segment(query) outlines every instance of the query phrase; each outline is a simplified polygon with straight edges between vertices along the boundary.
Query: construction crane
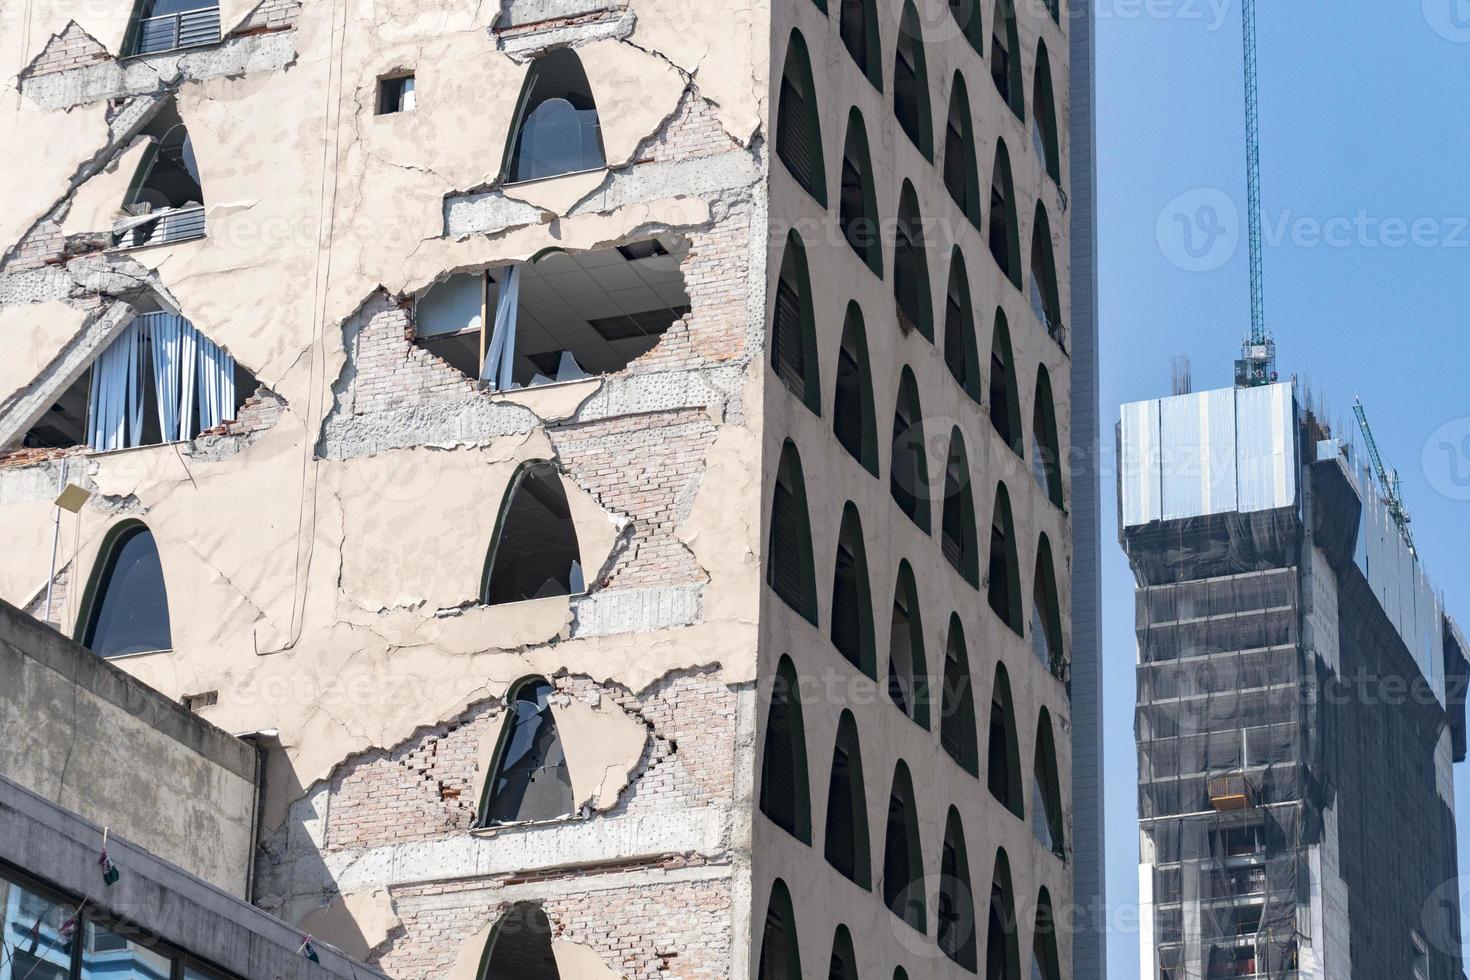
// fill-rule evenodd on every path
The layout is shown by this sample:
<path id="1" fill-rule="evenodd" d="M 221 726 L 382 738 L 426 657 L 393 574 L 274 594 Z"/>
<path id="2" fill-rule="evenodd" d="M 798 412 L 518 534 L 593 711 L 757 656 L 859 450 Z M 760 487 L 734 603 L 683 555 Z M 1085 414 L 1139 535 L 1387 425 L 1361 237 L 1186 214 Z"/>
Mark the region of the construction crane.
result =
<path id="1" fill-rule="evenodd" d="M 1366 447 L 1376 475 L 1383 492 L 1383 500 L 1408 547 L 1411 555 L 1418 555 L 1409 526 L 1411 517 L 1402 500 L 1400 480 L 1396 470 L 1389 472 L 1383 463 L 1366 416 L 1366 412 L 1360 400 L 1355 398 L 1354 412 L 1365 441 Z"/>
<path id="2" fill-rule="evenodd" d="M 1251 304 L 1251 329 L 1242 346 L 1242 357 L 1235 362 L 1235 384 L 1240 387 L 1262 386 L 1276 381 L 1274 338 L 1266 331 L 1264 310 L 1259 143 L 1259 122 L 1255 12 L 1255 0 L 1242 0 L 1246 126 L 1248 222 Z"/>

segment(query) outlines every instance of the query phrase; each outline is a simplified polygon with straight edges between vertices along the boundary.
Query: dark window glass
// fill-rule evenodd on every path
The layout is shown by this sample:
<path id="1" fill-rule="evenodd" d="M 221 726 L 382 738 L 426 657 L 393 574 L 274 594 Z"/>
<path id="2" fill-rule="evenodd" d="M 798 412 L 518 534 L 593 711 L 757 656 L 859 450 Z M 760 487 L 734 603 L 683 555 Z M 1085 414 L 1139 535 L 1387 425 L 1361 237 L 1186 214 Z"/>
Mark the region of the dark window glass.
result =
<path id="1" fill-rule="evenodd" d="M 550 819 L 570 815 L 575 807 L 566 761 L 549 701 L 553 689 L 548 682 L 540 679 L 524 683 L 517 689 L 508 707 L 509 714 L 496 765 L 489 783 L 485 823 L 496 824 Z"/>
<path id="2" fill-rule="evenodd" d="M 801 980 L 801 971 L 797 930 L 789 892 L 784 882 L 779 878 L 774 882 L 768 905 L 761 942 L 756 980 Z"/>
<path id="3" fill-rule="evenodd" d="M 518 903 L 510 908 L 496 925 L 488 942 L 484 966 L 477 980 L 560 980 L 552 949 L 550 924 L 544 911 L 540 906 L 529 903 Z"/>
<path id="4" fill-rule="evenodd" d="M 771 692 L 762 761 L 759 805 L 762 812 L 777 825 L 804 843 L 810 843 L 810 809 L 804 731 L 795 670 L 789 658 L 782 657 Z"/>
<path id="5" fill-rule="evenodd" d="M 977 969 L 977 940 L 974 901 L 963 831 L 957 811 L 951 806 L 948 816 L 941 858 L 938 904 L 937 938 L 939 947 L 946 956 L 964 968 L 973 972 Z"/>
<path id="6" fill-rule="evenodd" d="M 118 534 L 104 550 L 102 570 L 92 589 L 89 615 L 82 643 L 101 657 L 170 649 L 171 645 L 170 619 L 163 572 L 153 535 L 143 525 L 132 525 Z"/>
<path id="7" fill-rule="evenodd" d="M 583 592 L 585 587 L 576 532 L 559 476 L 551 463 L 539 462 L 524 466 L 513 480 L 501 516 L 496 540 L 491 548 L 481 599 L 487 604 L 497 604 Z"/>
<path id="8" fill-rule="evenodd" d="M 900 762 L 894 776 L 894 784 L 889 803 L 884 852 L 883 889 L 885 903 L 894 914 L 921 933 L 927 930 L 925 892 L 912 784 L 906 767 Z"/>
<path id="9" fill-rule="evenodd" d="M 833 418 L 834 432 L 840 444 L 873 475 L 878 475 L 876 424 L 867 348 L 861 313 L 855 303 L 850 302 L 839 352 Z"/>
<path id="10" fill-rule="evenodd" d="M 829 784 L 825 839 L 825 856 L 827 861 L 843 875 L 865 889 L 870 887 L 870 847 L 861 756 L 854 719 L 849 711 L 844 711 L 839 723 Z"/>
<path id="11" fill-rule="evenodd" d="M 513 142 L 508 177 L 510 183 L 596 169 L 606 165 L 596 105 L 580 59 L 570 48 L 560 48 L 538 59 L 531 67 L 522 93 L 518 127 Z"/>

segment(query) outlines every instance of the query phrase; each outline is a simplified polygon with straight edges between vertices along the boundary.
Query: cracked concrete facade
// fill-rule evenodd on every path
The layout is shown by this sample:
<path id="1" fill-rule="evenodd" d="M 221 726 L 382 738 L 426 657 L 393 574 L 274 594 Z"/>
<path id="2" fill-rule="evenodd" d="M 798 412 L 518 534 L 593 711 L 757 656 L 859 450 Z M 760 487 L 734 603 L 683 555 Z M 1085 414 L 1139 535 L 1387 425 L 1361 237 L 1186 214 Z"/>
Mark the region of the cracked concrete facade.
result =
<path id="1" fill-rule="evenodd" d="M 79 514 L 61 513 L 52 620 L 67 634 L 80 630 L 108 531 L 124 518 L 144 521 L 156 540 L 167 586 L 173 648 L 114 661 L 170 697 L 218 692 L 202 716 L 232 733 L 271 731 L 279 746 L 268 762 L 254 902 L 393 976 L 476 978 L 493 925 L 518 901 L 544 909 L 562 978 L 754 976 L 773 879 L 792 887 L 806 972 L 820 973 L 839 922 L 857 934 L 862 975 L 966 975 L 865 891 L 757 812 L 768 681 L 783 653 L 839 691 L 805 709 L 813 816 L 823 814 L 837 718 L 847 706 L 858 716 L 876 861 L 893 765 L 902 758 L 927 791 L 919 816 L 925 874 L 937 878 L 946 807 L 962 812 L 979 904 L 998 848 L 1009 853 L 1018 899 L 1046 887 L 1059 910 L 1070 903 L 1069 869 L 885 698 L 870 698 L 827 638 L 837 527 L 846 499 L 862 511 L 876 620 L 886 629 L 899 557 L 916 573 L 931 665 L 940 664 L 949 613 L 964 618 L 977 705 L 987 705 L 996 663 L 1009 669 L 1028 772 L 1039 709 L 1055 718 L 1062 786 L 1070 784 L 1067 693 L 888 498 L 886 434 L 902 364 L 918 374 L 926 417 L 963 429 L 981 527 L 1003 479 L 1015 510 L 1023 582 L 1031 582 L 1035 537 L 1045 531 L 1064 569 L 1070 556 L 1070 523 L 949 376 L 937 346 L 897 328 L 892 289 L 852 254 L 834 220 L 848 110 L 867 118 L 880 215 L 892 215 L 906 177 L 938 235 L 927 251 L 939 307 L 951 243 L 965 249 L 977 310 L 1006 309 L 1026 420 L 1039 364 L 1050 369 L 1066 446 L 1068 361 L 947 197 L 939 168 L 917 154 L 892 117 L 893 61 L 901 3 L 878 2 L 886 85 L 880 94 L 857 72 L 838 37 L 838 1 L 693 5 L 672 0 L 362 0 L 340 4 L 222 2 L 220 43 L 188 51 L 121 57 L 129 17 L 36 0 L 25 29 L 0 33 L 10 92 L 0 106 L 18 177 L 0 232 L 0 335 L 25 356 L 0 366 L 0 450 L 9 449 L 140 311 L 175 310 L 233 355 L 263 386 L 238 419 L 193 441 L 112 451 L 20 449 L 0 461 L 0 597 L 39 615 L 51 572 L 53 497 L 62 473 L 94 494 Z M 579 254 L 654 238 L 674 243 L 690 307 L 648 351 L 616 374 L 493 393 L 415 342 L 416 304 L 447 276 L 528 261 L 550 246 Z M 558 467 L 587 577 L 586 593 L 484 606 L 479 586 L 503 497 L 520 466 L 539 459 Z M 520 86 L 536 56 L 563 46 L 578 53 L 596 99 L 606 168 L 511 186 L 502 177 Z M 489 828 L 473 826 L 514 684 L 530 675 L 548 678 L 578 812 L 566 820 Z M 206 201 L 205 238 L 132 250 L 111 248 L 108 232 L 140 162 L 138 133 L 167 104 L 188 127 Z M 1038 199 L 1058 216 L 1064 199 L 942 4 L 925 18 L 931 99 L 940 131 L 954 73 L 969 75 L 977 154 L 985 174 L 998 135 L 1011 147 L 1023 243 Z M 769 367 L 773 292 L 790 227 L 808 238 L 824 417 L 807 412 Z M 764 585 L 777 457 L 791 438 L 805 467 L 822 629 L 816 630 Z M 831 212 L 818 208 L 770 150 L 783 61 L 793 27 L 811 47 Z M 870 477 L 833 439 L 831 418 L 843 308 L 852 299 L 866 314 L 885 480 Z M 1065 93 L 1065 24 L 1021 4 L 1022 62 L 1045 37 Z M 413 111 L 375 115 L 378 78 L 411 69 L 417 84 Z M 1068 235 L 1054 218 L 1052 243 L 1066 297 Z"/>

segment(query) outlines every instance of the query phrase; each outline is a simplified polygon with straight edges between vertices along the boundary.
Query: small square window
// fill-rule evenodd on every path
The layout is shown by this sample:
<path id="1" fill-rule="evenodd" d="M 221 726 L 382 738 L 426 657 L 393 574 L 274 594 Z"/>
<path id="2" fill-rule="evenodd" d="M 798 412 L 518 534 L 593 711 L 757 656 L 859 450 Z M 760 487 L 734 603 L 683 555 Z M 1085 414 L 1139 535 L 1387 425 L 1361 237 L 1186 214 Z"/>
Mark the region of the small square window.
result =
<path id="1" fill-rule="evenodd" d="M 387 114 L 413 110 L 415 106 L 415 80 L 412 73 L 379 79 L 378 88 L 377 114 Z"/>

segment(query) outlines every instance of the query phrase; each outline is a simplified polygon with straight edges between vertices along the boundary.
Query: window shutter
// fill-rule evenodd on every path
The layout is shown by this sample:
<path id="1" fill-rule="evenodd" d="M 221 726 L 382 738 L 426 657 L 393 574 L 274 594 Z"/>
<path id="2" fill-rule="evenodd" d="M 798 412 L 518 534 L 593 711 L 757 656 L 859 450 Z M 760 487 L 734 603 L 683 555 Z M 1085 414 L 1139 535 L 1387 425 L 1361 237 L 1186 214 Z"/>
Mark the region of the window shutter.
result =
<path id="1" fill-rule="evenodd" d="M 781 278 L 777 285 L 773 330 L 773 347 L 776 373 L 790 390 L 799 397 L 805 397 L 805 376 L 803 330 L 800 298 L 795 289 L 787 279 Z"/>
<path id="2" fill-rule="evenodd" d="M 948 710 L 942 712 L 941 725 L 941 745 L 948 754 L 958 762 L 962 762 L 966 754 L 963 742 L 963 728 L 960 706 L 961 702 L 957 703 L 952 699 L 969 697 L 968 690 L 961 691 L 963 681 L 957 659 L 952 652 L 946 654 L 944 678 L 945 690 L 945 699 L 950 702 Z"/>
<path id="3" fill-rule="evenodd" d="M 967 383 L 964 349 L 964 334 L 969 328 L 962 310 L 955 297 L 951 294 L 946 301 L 946 311 L 944 345 L 944 360 L 951 374 L 963 388 Z"/>
<path id="4" fill-rule="evenodd" d="M 851 782 L 852 776 L 849 759 L 845 749 L 839 746 L 835 749 L 832 770 L 832 792 L 829 807 L 827 857 L 832 865 L 849 879 L 854 878 L 856 864 L 855 857 L 854 822 L 852 818 L 853 798 Z"/>
<path id="5" fill-rule="evenodd" d="M 772 525 L 771 585 L 778 595 L 795 608 L 802 609 L 806 606 L 803 585 L 802 563 L 800 556 L 800 524 L 795 497 L 785 484 L 778 480 L 773 498 Z"/>
<path id="6" fill-rule="evenodd" d="M 809 110 L 805 96 L 792 81 L 789 74 L 782 79 L 778 114 L 777 153 L 801 186 L 815 194 L 815 185 L 812 161 L 814 156 L 809 125 Z"/>
<path id="7" fill-rule="evenodd" d="M 761 787 L 760 808 L 774 823 L 793 834 L 797 834 L 796 776 L 790 710 L 784 695 L 777 695 L 772 701 L 769 716 Z"/>
<path id="8" fill-rule="evenodd" d="M 968 210 L 964 160 L 964 149 L 962 136 L 952 122 L 947 128 L 946 142 L 943 168 L 945 185 L 953 199 L 961 206 L 962 210 Z"/>

